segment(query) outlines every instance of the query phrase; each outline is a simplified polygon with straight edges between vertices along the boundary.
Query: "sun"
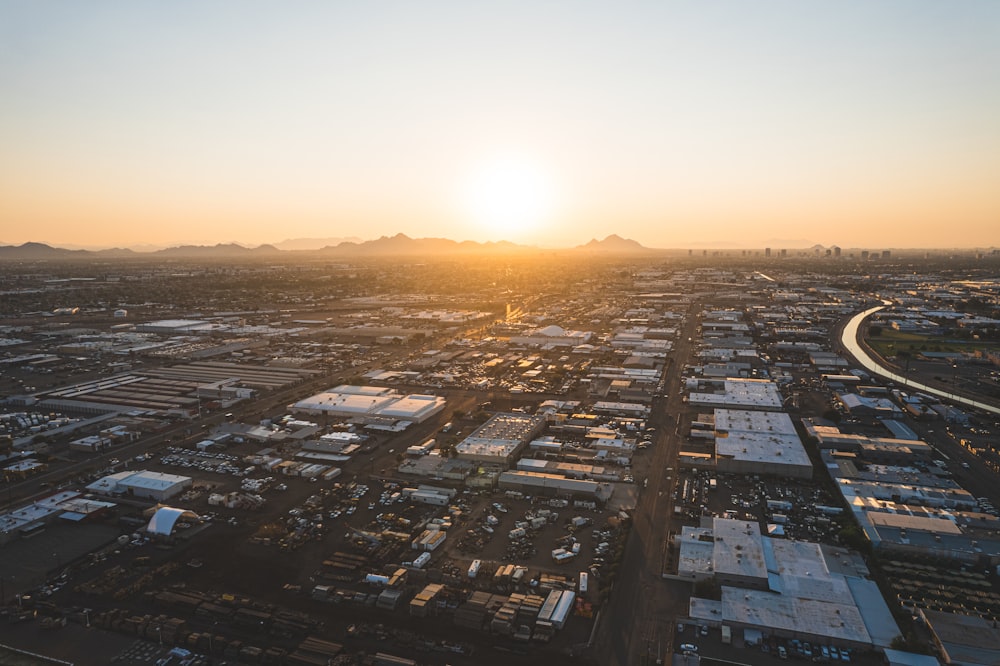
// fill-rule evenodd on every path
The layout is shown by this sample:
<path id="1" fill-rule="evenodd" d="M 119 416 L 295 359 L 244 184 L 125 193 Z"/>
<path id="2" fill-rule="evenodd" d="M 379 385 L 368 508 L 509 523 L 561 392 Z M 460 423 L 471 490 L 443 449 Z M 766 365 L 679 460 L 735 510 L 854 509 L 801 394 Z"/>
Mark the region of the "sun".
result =
<path id="1" fill-rule="evenodd" d="M 535 163 L 525 159 L 510 157 L 490 161 L 473 170 L 464 184 L 462 191 L 462 206 L 466 215 L 494 239 L 501 240 L 510 240 L 536 231 L 548 221 L 554 210 L 554 197 L 552 185 L 547 173 Z"/>

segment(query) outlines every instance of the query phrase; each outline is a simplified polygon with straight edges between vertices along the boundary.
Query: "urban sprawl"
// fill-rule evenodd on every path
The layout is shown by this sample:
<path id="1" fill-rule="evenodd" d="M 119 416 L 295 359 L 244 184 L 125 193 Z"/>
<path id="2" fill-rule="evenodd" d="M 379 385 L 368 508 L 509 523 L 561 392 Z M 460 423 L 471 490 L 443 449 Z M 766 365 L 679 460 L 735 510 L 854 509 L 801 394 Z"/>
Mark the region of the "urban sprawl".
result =
<path id="1" fill-rule="evenodd" d="M 667 256 L 559 255 L 340 259 L 8 261 L 0 263 L 0 645 L 40 664 L 648 664 L 775 663 L 786 660 L 918 666 L 1000 664 L 1000 259 L 994 255 L 819 251 L 682 253 Z"/>

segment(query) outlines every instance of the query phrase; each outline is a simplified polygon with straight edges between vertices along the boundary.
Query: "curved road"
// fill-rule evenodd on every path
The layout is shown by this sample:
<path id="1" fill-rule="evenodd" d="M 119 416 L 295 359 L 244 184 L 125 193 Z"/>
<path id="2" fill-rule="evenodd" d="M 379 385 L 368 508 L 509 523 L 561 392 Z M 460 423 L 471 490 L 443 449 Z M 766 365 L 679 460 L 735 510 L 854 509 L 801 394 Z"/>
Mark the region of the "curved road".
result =
<path id="1" fill-rule="evenodd" d="M 883 302 L 883 305 L 870 308 L 852 317 L 844 327 L 841 342 L 848 352 L 866 369 L 884 378 L 901 383 L 905 386 L 947 399 L 947 400 L 998 415 L 1000 415 L 1000 408 L 995 406 L 961 396 L 954 393 L 931 387 L 895 373 L 881 365 L 866 352 L 858 342 L 858 332 L 861 325 L 869 316 L 885 308 L 889 303 Z"/>

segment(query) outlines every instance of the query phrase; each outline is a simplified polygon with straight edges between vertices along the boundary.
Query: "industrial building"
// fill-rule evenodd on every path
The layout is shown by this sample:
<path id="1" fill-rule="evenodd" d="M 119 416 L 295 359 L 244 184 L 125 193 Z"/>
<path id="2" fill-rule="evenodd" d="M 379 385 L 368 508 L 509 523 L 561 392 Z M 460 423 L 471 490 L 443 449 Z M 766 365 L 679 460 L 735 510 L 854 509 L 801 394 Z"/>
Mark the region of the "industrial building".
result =
<path id="1" fill-rule="evenodd" d="M 514 413 L 499 413 L 489 419 L 455 447 L 459 459 L 496 466 L 505 469 L 510 467 L 530 441 L 542 432 L 546 422 L 543 416 Z"/>
<path id="2" fill-rule="evenodd" d="M 124 471 L 101 478 L 87 486 L 88 491 L 104 495 L 127 495 L 161 501 L 166 500 L 182 492 L 192 485 L 192 478 L 183 476 L 147 471 Z"/>
<path id="3" fill-rule="evenodd" d="M 715 409 L 715 444 L 718 472 L 749 474 L 769 474 L 797 478 L 811 478 L 813 470 L 811 461 L 788 414 L 781 412 L 772 412 L 724 409 Z"/>
<path id="4" fill-rule="evenodd" d="M 602 466 L 597 466 L 585 464 L 552 461 L 524 458 L 516 462 L 516 470 L 555 474 L 569 478 L 604 481 L 616 481 L 620 477 L 619 473 Z"/>
<path id="5" fill-rule="evenodd" d="M 775 383 L 768 380 L 729 378 L 724 380 L 704 380 L 692 379 L 687 381 L 687 387 L 690 391 L 688 401 L 691 405 L 722 408 L 766 410 L 776 411 L 782 408 L 782 399 Z M 712 389 L 710 392 L 702 389 Z"/>
<path id="6" fill-rule="evenodd" d="M 887 647 L 900 632 L 876 584 L 869 579 L 833 572 L 827 562 L 827 554 L 818 543 L 765 538 L 756 522 L 714 518 L 711 524 L 699 528 L 685 527 L 675 542 L 679 551 L 678 575 L 695 579 L 712 579 L 722 585 L 721 600 L 691 597 L 688 616 L 712 627 L 724 624 L 737 628 L 760 630 L 772 635 L 860 648 Z"/>
<path id="7" fill-rule="evenodd" d="M 534 347 L 559 348 L 574 347 L 589 342 L 592 336 L 592 332 L 566 330 L 556 325 L 551 325 L 546 327 L 532 331 L 520 336 L 512 336 L 509 341 L 513 345 L 520 345 Z"/>
<path id="8" fill-rule="evenodd" d="M 536 472 L 522 471 L 506 471 L 500 474 L 498 482 L 500 488 L 506 490 L 514 490 L 536 495 L 567 497 L 584 497 L 605 501 L 610 498 L 613 492 L 613 484 L 589 480 L 571 479 L 560 475 Z"/>
<path id="9" fill-rule="evenodd" d="M 271 390 L 299 382 L 314 374 L 312 370 L 295 369 L 206 361 L 121 374 L 56 389 L 43 394 L 40 405 L 47 409 L 88 414 L 141 411 L 154 414 L 187 417 L 198 413 L 204 400 L 227 404 L 254 396 L 256 390 Z"/>
<path id="10" fill-rule="evenodd" d="M 902 410 L 887 398 L 865 396 L 854 393 L 844 393 L 836 395 L 840 403 L 853 416 L 873 416 L 894 417 L 901 414 Z"/>
<path id="11" fill-rule="evenodd" d="M 963 489 L 934 487 L 896 483 L 869 482 L 840 478 L 838 484 L 843 495 L 863 531 L 876 550 L 901 555 L 916 555 L 955 560 L 975 564 L 1000 565 L 1000 540 L 993 535 L 993 530 L 977 530 L 973 528 L 978 509 L 976 499 Z"/>
<path id="12" fill-rule="evenodd" d="M 78 491 L 61 491 L 29 504 L 0 513 L 0 546 L 22 536 L 29 536 L 43 530 L 45 526 L 60 519 L 75 522 L 80 522 L 114 507 L 113 503 L 84 498 Z"/>
<path id="13" fill-rule="evenodd" d="M 1000 629 L 995 622 L 979 616 L 921 609 L 918 611 L 925 621 L 926 626 L 931 633 L 933 642 L 943 659 L 944 663 L 968 666 L 989 666 L 1000 663 Z"/>
<path id="14" fill-rule="evenodd" d="M 300 414 L 317 415 L 356 419 L 366 422 L 403 421 L 422 423 L 444 409 L 446 405 L 446 399 L 433 395 L 401 395 L 389 388 L 370 386 L 358 386 L 342 385 L 296 402 L 292 407 L 292 411 Z"/>
<path id="15" fill-rule="evenodd" d="M 966 510 L 973 510 L 977 508 L 977 500 L 966 490 L 959 488 L 941 488 L 928 485 L 916 484 L 889 483 L 874 481 L 865 481 L 845 479 L 837 479 L 840 491 L 848 505 L 853 509 L 864 508 L 864 497 L 882 501 L 891 501 L 930 507 Z"/>

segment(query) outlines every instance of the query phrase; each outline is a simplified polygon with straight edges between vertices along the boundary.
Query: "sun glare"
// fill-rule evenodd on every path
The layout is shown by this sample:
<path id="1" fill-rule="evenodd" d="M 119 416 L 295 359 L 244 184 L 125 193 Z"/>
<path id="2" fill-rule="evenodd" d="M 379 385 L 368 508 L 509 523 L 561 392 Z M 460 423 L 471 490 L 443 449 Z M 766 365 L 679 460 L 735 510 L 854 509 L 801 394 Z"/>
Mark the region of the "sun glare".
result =
<path id="1" fill-rule="evenodd" d="M 488 163 L 475 170 L 465 184 L 462 194 L 464 211 L 495 240 L 507 240 L 514 239 L 545 224 L 552 213 L 554 204 L 552 186 L 545 172 L 530 162 L 509 158 Z"/>

